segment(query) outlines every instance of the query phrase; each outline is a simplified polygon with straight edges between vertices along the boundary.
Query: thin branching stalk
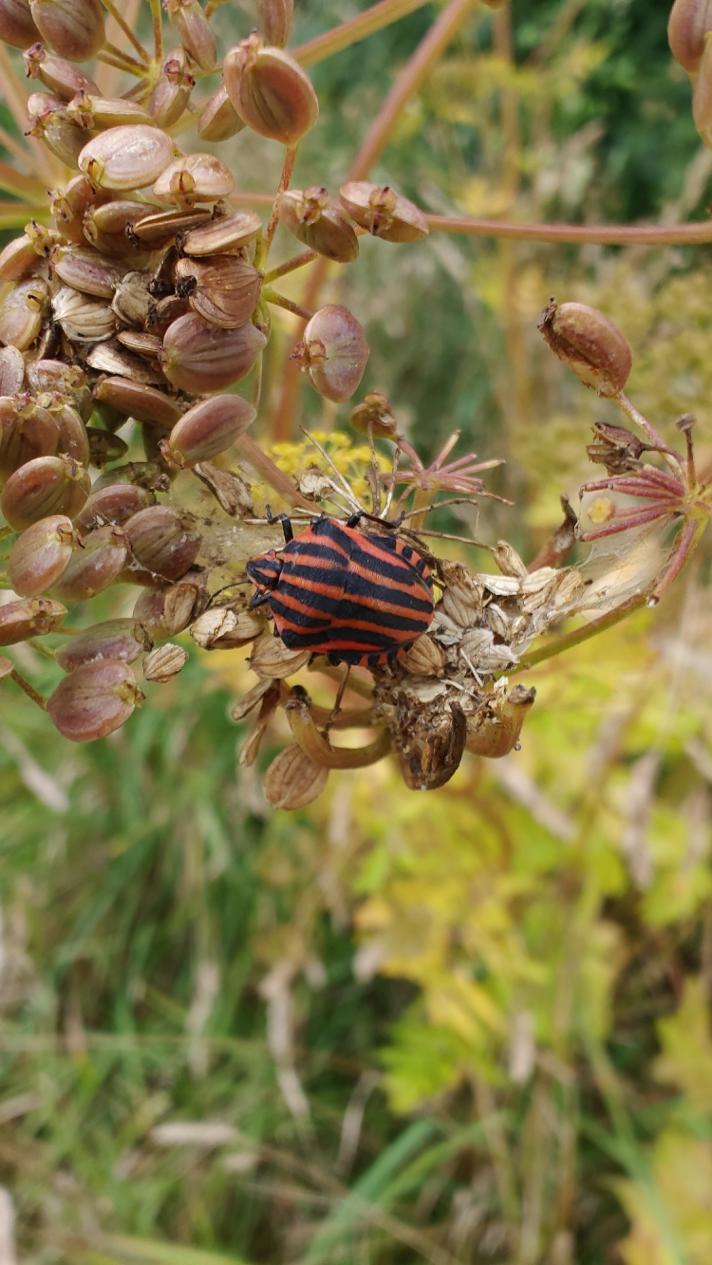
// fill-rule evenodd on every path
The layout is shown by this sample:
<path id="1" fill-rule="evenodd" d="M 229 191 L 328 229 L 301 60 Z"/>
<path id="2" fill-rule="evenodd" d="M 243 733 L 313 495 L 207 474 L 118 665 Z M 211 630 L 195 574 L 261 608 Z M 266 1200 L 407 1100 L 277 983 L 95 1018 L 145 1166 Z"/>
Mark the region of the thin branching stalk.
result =
<path id="1" fill-rule="evenodd" d="M 265 282 L 270 283 L 310 263 L 319 257 L 318 252 L 311 250 L 306 250 L 300 254 L 292 257 L 282 264 L 271 270 L 265 276 Z"/>
<path id="2" fill-rule="evenodd" d="M 116 23 L 139 56 L 140 60 L 145 62 L 149 62 L 150 58 L 128 23 L 114 4 L 112 0 L 101 0 L 103 5 Z"/>
<path id="3" fill-rule="evenodd" d="M 515 223 L 507 220 L 476 218 L 461 216 L 427 215 L 430 230 L 470 236 L 581 244 L 657 246 L 703 244 L 712 241 L 712 221 L 697 222 L 681 225 L 581 225 L 538 223 Z"/>
<path id="4" fill-rule="evenodd" d="M 313 312 L 305 308 L 269 287 L 265 287 L 262 292 L 262 296 L 264 300 L 271 304 L 282 308 L 298 316 L 305 321 L 311 319 Z"/>
<path id="5" fill-rule="evenodd" d="M 161 4 L 160 0 L 150 0 L 154 49 L 154 59 L 159 65 L 163 58 L 164 49 Z"/>
<path id="6" fill-rule="evenodd" d="M 351 19 L 295 48 L 292 53 L 302 66 L 313 65 L 347 48 L 405 16 L 423 7 L 427 0 L 380 0 L 380 2 Z"/>

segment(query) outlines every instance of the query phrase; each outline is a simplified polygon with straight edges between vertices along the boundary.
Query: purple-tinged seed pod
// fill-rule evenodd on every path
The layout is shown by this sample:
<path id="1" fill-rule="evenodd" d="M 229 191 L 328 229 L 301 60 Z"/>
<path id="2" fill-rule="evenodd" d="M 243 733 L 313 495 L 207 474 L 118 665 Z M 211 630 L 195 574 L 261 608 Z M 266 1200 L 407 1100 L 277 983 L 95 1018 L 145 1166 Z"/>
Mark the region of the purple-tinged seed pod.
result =
<path id="1" fill-rule="evenodd" d="M 31 13 L 42 39 L 60 56 L 72 61 L 84 61 L 93 58 L 102 48 L 105 40 L 104 15 L 99 0 L 30 0 Z"/>
<path id="2" fill-rule="evenodd" d="M 218 395 L 202 401 L 190 408 L 174 426 L 164 446 L 164 452 L 169 463 L 179 467 L 191 466 L 208 460 L 231 447 L 237 438 L 250 426 L 256 415 L 256 409 L 239 395 Z"/>
<path id="3" fill-rule="evenodd" d="M 73 176 L 63 190 L 56 190 L 51 192 L 50 209 L 56 227 L 63 239 L 79 245 L 84 244 L 83 218 L 91 207 L 98 205 L 105 201 L 110 195 L 95 189 L 84 174 Z"/>
<path id="4" fill-rule="evenodd" d="M 59 430 L 55 417 L 28 394 L 11 397 L 0 397 L 0 482 L 4 481 L 29 461 L 39 457 L 54 455 L 57 450 Z"/>
<path id="5" fill-rule="evenodd" d="M 206 101 L 199 116 L 197 127 L 198 134 L 204 141 L 213 142 L 223 141 L 230 138 L 243 129 L 245 125 L 235 110 L 225 88 L 222 83 Z"/>
<path id="6" fill-rule="evenodd" d="M 143 663 L 144 680 L 160 683 L 166 683 L 181 671 L 188 659 L 188 654 L 183 648 L 175 644 L 167 643 L 150 651 Z"/>
<path id="7" fill-rule="evenodd" d="M 336 402 L 343 402 L 352 396 L 361 382 L 369 354 L 369 349 L 362 326 L 347 308 L 340 305 L 327 305 L 315 313 L 306 326 L 302 343 L 295 349 L 294 357 L 306 372 L 317 391 L 326 398 Z"/>
<path id="8" fill-rule="evenodd" d="M 203 608 L 208 598 L 202 574 L 193 576 L 189 573 L 185 577 L 173 585 L 159 589 L 146 589 L 139 595 L 132 614 L 143 623 L 155 639 L 159 639 L 175 636 L 186 628 Z"/>
<path id="9" fill-rule="evenodd" d="M 49 633 L 63 621 L 67 614 L 67 608 L 57 601 L 41 597 L 34 597 L 8 603 L 0 607 L 0 645 L 5 646 L 14 644 Z"/>
<path id="10" fill-rule="evenodd" d="M 11 586 L 18 595 L 25 597 L 34 597 L 46 591 L 59 580 L 69 562 L 76 539 L 75 531 L 70 519 L 63 515 L 54 515 L 40 520 L 29 527 L 19 536 L 13 545 L 8 562 L 8 576 Z"/>
<path id="11" fill-rule="evenodd" d="M 215 201 L 226 197 L 234 191 L 234 179 L 228 167 L 216 156 L 203 153 L 192 153 L 175 160 L 164 167 L 153 186 L 153 195 L 158 201 L 190 206 L 197 201 Z"/>
<path id="12" fill-rule="evenodd" d="M 190 312 L 173 322 L 166 332 L 163 343 L 162 364 L 165 375 L 174 386 L 195 394 L 202 394 L 222 389 L 239 381 L 249 372 L 266 343 L 264 335 L 251 324 L 245 324 L 234 330 L 223 329 L 209 324 L 196 314 Z"/>
<path id="13" fill-rule="evenodd" d="M 162 340 L 154 335 L 135 330 L 121 330 L 117 336 L 118 343 L 132 352 L 148 361 L 158 363 L 162 346 Z M 161 376 L 160 380 L 163 380 L 162 371 L 158 370 Z M 151 367 L 151 372 L 154 366 L 152 362 Z M 152 381 L 158 381 L 155 377 Z"/>
<path id="14" fill-rule="evenodd" d="M 67 739 L 77 742 L 91 741 L 107 736 L 125 723 L 144 697 L 137 684 L 134 672 L 128 663 L 106 660 L 98 660 L 79 667 L 63 679 L 48 699 L 47 708 L 50 718 L 59 732 Z"/>
<path id="15" fill-rule="evenodd" d="M 89 466 L 90 450 L 86 427 L 78 410 L 69 404 L 64 404 L 53 412 L 58 428 L 57 453 L 66 455 L 85 466 Z"/>
<path id="16" fill-rule="evenodd" d="M 27 110 L 31 125 L 27 133 L 43 141 L 47 146 L 66 166 L 74 167 L 86 141 L 86 133 L 68 118 L 65 104 L 61 98 L 43 93 L 32 93 L 27 101 Z"/>
<path id="17" fill-rule="evenodd" d="M 55 653 L 56 662 L 66 672 L 71 672 L 87 663 L 103 660 L 132 663 L 143 653 L 152 649 L 153 642 L 144 626 L 135 618 L 117 618 L 92 625 L 65 642 Z"/>
<path id="18" fill-rule="evenodd" d="M 133 556 L 138 564 L 153 577 L 171 581 L 179 580 L 193 565 L 200 546 L 200 538 L 185 528 L 180 515 L 169 506 L 155 505 L 138 512 L 126 522 L 125 529 Z"/>
<path id="19" fill-rule="evenodd" d="M 149 113 L 138 103 L 120 98 L 108 98 L 86 92 L 79 92 L 67 106 L 67 117 L 84 131 L 101 131 L 119 126 L 143 124 L 151 126 L 153 121 Z"/>
<path id="20" fill-rule="evenodd" d="M 53 270 L 64 284 L 82 293 L 105 299 L 111 299 L 125 269 L 113 265 L 92 249 L 73 246 L 57 247 L 52 253 L 51 260 Z"/>
<path id="21" fill-rule="evenodd" d="M 17 48 L 24 49 L 39 39 L 40 34 L 34 22 L 29 5 L 29 0 L 0 0 L 0 41 Z"/>
<path id="22" fill-rule="evenodd" d="M 138 124 L 113 127 L 93 138 L 82 148 L 77 160 L 79 167 L 96 187 L 118 191 L 139 189 L 153 183 L 173 159 L 174 151 L 173 141 L 157 127 Z"/>
<path id="23" fill-rule="evenodd" d="M 259 28 L 265 44 L 283 48 L 288 44 L 292 24 L 294 4 L 293 0 L 259 0 Z"/>
<path id="24" fill-rule="evenodd" d="M 0 396 L 5 397 L 16 395 L 21 391 L 24 382 L 25 368 L 24 359 L 21 352 L 13 346 L 0 347 Z"/>
<path id="25" fill-rule="evenodd" d="M 0 305 L 0 343 L 13 346 L 22 351 L 30 347 L 40 333 L 49 298 L 49 292 L 47 282 L 37 276 L 29 280 L 15 285 L 5 296 Z"/>
<path id="26" fill-rule="evenodd" d="M 326 257 L 339 262 L 350 262 L 357 258 L 359 251 L 358 239 L 341 205 L 334 199 L 329 197 L 327 189 L 320 187 L 310 187 L 303 191 L 297 190 L 286 191 L 279 195 L 277 205 L 280 222 L 301 242 Z"/>
<path id="27" fill-rule="evenodd" d="M 166 428 L 172 427 L 181 415 L 181 408 L 177 403 L 163 392 L 150 386 L 119 377 L 109 377 L 100 381 L 95 388 L 94 393 L 95 399 L 109 404 L 127 417 L 130 416 L 142 422 L 153 424 Z"/>
<path id="28" fill-rule="evenodd" d="M 699 69 L 705 47 L 705 35 L 712 30 L 712 0 L 675 0 L 670 13 L 668 24 L 668 42 L 674 58 L 688 73 L 693 74 Z"/>
<path id="29" fill-rule="evenodd" d="M 357 224 L 374 236 L 386 241 L 398 243 L 414 242 L 430 233 L 426 216 L 416 205 L 389 186 L 383 186 L 365 181 L 350 181 L 340 188 L 340 199 L 343 207 Z"/>
<path id="30" fill-rule="evenodd" d="M 72 556 L 59 581 L 54 587 L 54 593 L 63 600 L 74 601 L 86 600 L 107 588 L 118 579 L 125 567 L 129 554 L 129 545 L 124 528 L 111 524 L 97 529 L 82 537 L 80 544 L 73 552 Z"/>
<path id="31" fill-rule="evenodd" d="M 73 519 L 85 503 L 90 487 L 89 474 L 69 457 L 41 456 L 27 462 L 10 476 L 0 498 L 0 507 L 7 521 L 14 530 L 21 531 L 41 519 L 54 514 L 64 514 Z"/>
<path id="32" fill-rule="evenodd" d="M 235 254 L 253 242 L 262 227 L 261 220 L 255 212 L 247 211 L 239 211 L 229 216 L 220 216 L 213 218 L 207 223 L 188 232 L 183 240 L 183 250 L 186 255 L 193 257 L 202 257 L 220 254 Z"/>
<path id="33" fill-rule="evenodd" d="M 228 51 L 223 62 L 224 83 L 235 110 L 248 127 L 262 135 L 290 146 L 295 145 L 316 123 L 319 111 L 317 97 L 310 79 L 296 60 L 280 48 L 263 45 L 261 38 L 253 34 Z"/>
<path id="34" fill-rule="evenodd" d="M 210 24 L 197 0 L 164 0 L 164 6 L 176 27 L 183 47 L 197 65 L 204 71 L 212 71 L 216 64 L 216 44 Z"/>
<path id="35" fill-rule="evenodd" d="M 149 489 L 127 482 L 118 482 L 99 488 L 93 489 L 83 508 L 76 518 L 76 526 L 83 533 L 109 524 L 122 525 L 137 512 L 155 503 L 155 496 Z"/>
<path id="36" fill-rule="evenodd" d="M 99 90 L 95 83 L 76 66 L 66 59 L 58 57 L 48 51 L 41 42 L 36 42 L 24 51 L 23 58 L 27 78 L 39 79 L 54 93 L 68 103 L 79 93 L 84 92 L 99 95 Z"/>
<path id="37" fill-rule="evenodd" d="M 179 50 L 169 56 L 163 63 L 161 74 L 149 98 L 148 110 L 155 124 L 161 128 L 170 128 L 180 119 L 188 105 L 192 91 L 195 85 L 195 80 L 186 67 L 186 56 L 183 50 Z"/>
<path id="38" fill-rule="evenodd" d="M 208 322 L 226 329 L 234 329 L 246 323 L 255 311 L 261 292 L 262 274 L 246 260 L 235 256 L 219 255 L 200 259 L 181 258 L 176 264 L 175 273 L 176 281 L 193 286 L 189 292 L 189 301 L 191 308 Z"/>

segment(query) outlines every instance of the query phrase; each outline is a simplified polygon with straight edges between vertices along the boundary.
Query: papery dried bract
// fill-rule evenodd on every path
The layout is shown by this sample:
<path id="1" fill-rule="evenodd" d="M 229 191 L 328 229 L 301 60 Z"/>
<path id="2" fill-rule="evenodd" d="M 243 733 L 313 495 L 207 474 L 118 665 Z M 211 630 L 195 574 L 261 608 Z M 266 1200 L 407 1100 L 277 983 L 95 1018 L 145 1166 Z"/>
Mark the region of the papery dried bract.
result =
<path id="1" fill-rule="evenodd" d="M 309 77 L 294 59 L 280 48 L 263 45 L 259 36 L 253 35 L 227 52 L 223 64 L 225 87 L 236 112 L 250 128 L 262 135 L 293 147 L 314 125 L 318 117 L 318 101 Z"/>
<path id="2" fill-rule="evenodd" d="M 78 667 L 62 680 L 48 700 L 47 709 L 53 724 L 64 737 L 77 742 L 90 741 L 106 736 L 123 725 L 143 698 L 132 669 L 127 663 L 107 660 L 98 660 Z"/>

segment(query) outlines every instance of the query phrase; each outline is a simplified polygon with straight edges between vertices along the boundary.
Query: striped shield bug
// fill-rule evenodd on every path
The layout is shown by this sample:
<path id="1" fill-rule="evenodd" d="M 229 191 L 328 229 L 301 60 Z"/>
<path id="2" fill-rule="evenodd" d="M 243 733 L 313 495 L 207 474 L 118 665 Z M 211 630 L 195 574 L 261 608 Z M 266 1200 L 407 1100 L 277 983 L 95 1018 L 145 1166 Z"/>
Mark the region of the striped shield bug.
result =
<path id="1" fill-rule="evenodd" d="M 345 523 L 324 514 L 294 537 L 289 519 L 282 518 L 286 543 L 282 551 L 271 550 L 246 564 L 246 572 L 258 591 L 251 605 L 267 604 L 274 620 L 275 632 L 288 648 L 327 655 L 331 663 L 371 665 L 393 658 L 398 651 L 408 649 L 429 626 L 433 616 L 432 588 L 428 566 L 416 551 L 392 532 L 367 532 L 357 529 L 363 514 L 356 514 Z"/>

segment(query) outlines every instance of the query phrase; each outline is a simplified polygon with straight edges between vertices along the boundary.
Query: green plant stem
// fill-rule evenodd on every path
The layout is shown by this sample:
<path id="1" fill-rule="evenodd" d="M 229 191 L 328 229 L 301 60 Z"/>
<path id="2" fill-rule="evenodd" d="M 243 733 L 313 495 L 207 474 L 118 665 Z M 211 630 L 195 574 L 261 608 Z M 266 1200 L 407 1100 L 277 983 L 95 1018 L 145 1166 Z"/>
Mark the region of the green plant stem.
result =
<path id="1" fill-rule="evenodd" d="M 147 67 L 145 60 L 140 61 L 108 41 L 103 45 L 104 51 L 124 63 L 127 70 L 144 74 L 146 73 Z"/>
<path id="2" fill-rule="evenodd" d="M 102 4 L 121 30 L 137 53 L 142 61 L 147 63 L 150 59 L 137 37 L 114 4 L 112 0 L 101 0 Z"/>
<path id="3" fill-rule="evenodd" d="M 156 62 L 160 64 L 163 58 L 164 47 L 163 40 L 161 0 L 150 0 L 154 49 L 154 58 Z"/>
<path id="4" fill-rule="evenodd" d="M 616 607 L 603 615 L 533 651 L 518 663 L 515 669 L 505 674 L 509 676 L 515 675 L 551 658 L 555 657 L 594 637 L 619 623 L 634 611 L 644 606 L 648 596 L 647 592 L 637 592 Z"/>
<path id="5" fill-rule="evenodd" d="M 318 252 L 311 250 L 306 250 L 300 254 L 292 257 L 266 274 L 264 279 L 267 284 L 308 264 L 319 257 Z"/>
<path id="6" fill-rule="evenodd" d="M 271 304 L 282 308 L 298 316 L 302 319 L 306 321 L 311 319 L 313 312 L 297 304 L 269 287 L 265 287 L 262 292 L 262 296 L 265 301 Z"/>
<path id="7" fill-rule="evenodd" d="M 347 48 L 363 39 L 422 7 L 429 0 L 381 0 L 376 5 L 292 50 L 292 54 L 302 66 L 312 65 Z"/>
<path id="8" fill-rule="evenodd" d="M 679 225 L 581 225 L 538 223 L 516 223 L 508 220 L 475 218 L 463 216 L 427 215 L 430 230 L 471 236 L 582 244 L 659 246 L 704 244 L 712 241 L 712 220 Z"/>

